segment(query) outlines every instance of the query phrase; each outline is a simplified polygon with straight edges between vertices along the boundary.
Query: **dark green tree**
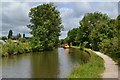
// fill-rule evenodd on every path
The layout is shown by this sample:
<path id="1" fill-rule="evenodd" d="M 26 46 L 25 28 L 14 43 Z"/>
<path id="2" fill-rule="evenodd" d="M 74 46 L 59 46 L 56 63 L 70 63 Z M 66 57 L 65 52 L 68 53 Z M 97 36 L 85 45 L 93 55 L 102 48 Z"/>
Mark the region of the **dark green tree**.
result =
<path id="1" fill-rule="evenodd" d="M 92 43 L 92 46 L 94 50 L 99 50 L 99 46 L 98 48 L 100 42 L 101 42 L 105 39 L 111 39 L 115 37 L 116 30 L 115 25 L 115 20 L 113 19 L 109 19 L 105 21 L 100 21 L 98 25 L 94 26 L 94 28 L 92 29 L 90 34 L 89 37 Z"/>
<path id="2" fill-rule="evenodd" d="M 25 38 L 25 34 L 23 34 L 23 38 Z"/>
<path id="3" fill-rule="evenodd" d="M 73 28 L 73 29 L 68 31 L 67 38 L 68 41 L 67 41 L 70 46 L 70 42 L 73 46 L 76 46 L 77 45 L 75 41 L 76 36 L 78 31 L 78 28 Z"/>
<path id="4" fill-rule="evenodd" d="M 96 41 L 99 42 L 95 39 L 94 41 L 92 40 L 91 39 L 89 36 L 91 32 L 94 27 L 99 25 L 101 22 L 105 22 L 110 19 L 106 14 L 103 14 L 99 12 L 95 12 L 93 13 L 89 13 L 85 14 L 84 18 L 80 21 L 80 26 L 75 40 L 77 41 L 75 42 L 78 42 L 82 44 L 82 43 L 86 41 L 89 42 L 85 45 L 88 47 L 90 47 L 91 42 L 93 45 L 94 43 L 96 47 L 97 45 Z M 96 36 L 97 38 L 97 35 Z"/>
<path id="5" fill-rule="evenodd" d="M 57 10 L 53 3 L 46 3 L 30 9 L 29 16 L 31 18 L 30 21 L 32 23 L 26 26 L 32 30 L 30 33 L 33 35 L 31 42 L 32 46 L 33 44 L 33 49 L 38 51 L 45 50 L 51 50 L 56 46 L 57 46 L 59 40 L 58 39 L 59 35 L 60 37 L 60 32 L 62 29 L 63 28 L 61 24 L 60 12 Z"/>
<path id="6" fill-rule="evenodd" d="M 13 35 L 13 31 L 11 30 L 9 30 L 8 37 L 8 39 L 11 39 Z"/>
<path id="7" fill-rule="evenodd" d="M 17 35 L 18 40 L 20 37 L 21 39 L 21 34 L 20 33 L 18 34 Z"/>
<path id="8" fill-rule="evenodd" d="M 106 35 L 107 38 L 103 39 L 100 43 L 99 41 L 99 47 L 100 51 L 110 56 L 117 62 L 118 62 L 119 66 L 120 64 L 120 46 L 119 48 L 120 44 L 120 35 L 119 37 L 120 33 L 120 23 L 119 25 L 120 21 L 120 15 L 119 15 L 116 20 L 111 19 L 108 23 L 109 26 L 105 27 L 104 32 L 105 30 L 104 35 Z M 101 38 L 103 38 L 102 36 Z"/>
<path id="9" fill-rule="evenodd" d="M 118 39 L 118 47 L 119 45 L 120 46 L 120 19 L 120 15 L 119 14 L 116 20 L 116 35 Z M 119 50 L 120 52 L 120 47 Z"/>
<path id="10" fill-rule="evenodd" d="M 2 40 L 7 40 L 7 37 L 6 36 L 2 36 Z"/>

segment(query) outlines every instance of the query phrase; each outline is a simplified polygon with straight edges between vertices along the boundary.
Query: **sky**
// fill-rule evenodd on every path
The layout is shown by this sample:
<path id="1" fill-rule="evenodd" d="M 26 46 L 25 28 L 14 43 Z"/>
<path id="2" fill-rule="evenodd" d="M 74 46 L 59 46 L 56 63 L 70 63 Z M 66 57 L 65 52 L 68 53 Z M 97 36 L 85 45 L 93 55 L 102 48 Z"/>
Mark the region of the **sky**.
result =
<path id="1" fill-rule="evenodd" d="M 62 31 L 61 32 L 61 37 L 60 35 L 59 39 L 63 39 L 67 36 L 67 32 L 72 29 L 81 26 L 79 25 L 80 19 L 81 21 L 84 16 L 84 14 L 88 13 L 92 13 L 98 11 L 104 13 L 102 14 L 106 14 L 111 18 L 115 19 L 117 17 L 118 13 L 118 2 L 54 2 L 54 5 L 57 6 L 57 10 L 60 11 L 60 15 L 62 19 L 62 25 L 64 26 L 64 30 Z M 47 2 L 13 2 L 15 1 L 11 2 L 5 1 L 7 2 L 4 2 L 0 3 L 0 15 L 3 15 L 1 16 L 0 17 L 0 25 L 2 22 L 2 27 L 0 29 L 2 31 L 2 35 L 1 33 L 0 36 L 7 36 L 9 30 L 12 29 L 13 31 L 13 35 L 15 35 L 19 33 L 24 34 L 26 34 L 26 38 L 27 37 L 33 36 L 29 33 L 31 30 L 25 26 L 30 23 L 29 21 L 30 19 L 28 15 L 29 12 L 31 8 L 35 7 L 39 5 L 41 5 Z"/>

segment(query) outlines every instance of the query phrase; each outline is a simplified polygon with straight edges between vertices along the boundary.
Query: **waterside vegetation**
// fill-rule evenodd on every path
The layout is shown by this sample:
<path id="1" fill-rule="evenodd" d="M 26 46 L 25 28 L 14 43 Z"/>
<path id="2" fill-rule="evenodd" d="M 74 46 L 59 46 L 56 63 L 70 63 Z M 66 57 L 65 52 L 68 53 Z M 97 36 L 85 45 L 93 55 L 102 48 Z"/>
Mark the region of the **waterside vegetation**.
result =
<path id="1" fill-rule="evenodd" d="M 52 50 L 57 47 L 58 47 L 60 32 L 63 28 L 63 26 L 61 24 L 61 20 L 60 13 L 56 8 L 53 3 L 45 3 L 45 4 L 37 6 L 38 7 L 31 8 L 29 14 L 30 20 L 30 24 L 27 25 L 28 28 L 32 30 L 31 31 L 30 34 L 33 35 L 29 40 L 26 37 L 25 39 L 25 34 L 23 34 L 23 38 L 21 38 L 21 33 L 17 34 L 17 36 L 13 36 L 13 32 L 14 31 L 10 30 L 9 29 L 8 38 L 4 36 L 2 38 L 3 40 L 7 40 L 7 43 L 5 44 L 1 44 L 1 48 L 0 49 L 2 49 L 1 55 L 4 56 L 12 55 L 15 54 L 19 54 L 33 51 L 34 52 L 47 51 Z M 18 40 L 18 43 L 13 43 L 12 40 Z"/>
<path id="2" fill-rule="evenodd" d="M 85 51 L 89 52 L 90 56 L 91 54 L 89 61 L 85 64 L 76 66 L 72 72 L 72 73 L 67 76 L 67 78 L 101 78 L 101 74 L 102 74 L 105 68 L 104 67 L 104 60 L 100 57 L 97 55 L 92 51 L 88 49 L 83 48 L 85 49 L 82 51 L 86 50 Z M 79 47 L 73 47 L 76 48 L 81 48 Z"/>
<path id="3" fill-rule="evenodd" d="M 64 43 L 68 43 L 69 45 L 76 46 L 81 46 L 79 47 L 85 46 L 85 48 L 90 48 L 94 50 L 99 51 L 105 54 L 110 56 L 111 57 L 120 65 L 120 36 L 119 37 L 120 31 L 120 15 L 118 15 L 116 19 L 112 19 L 105 14 L 103 14 L 100 12 L 96 12 L 92 13 L 87 13 L 79 23 L 80 23 L 80 26 L 77 28 L 73 28 L 73 29 L 68 31 L 67 37 L 61 42 Z"/>
<path id="4" fill-rule="evenodd" d="M 30 43 L 25 42 L 27 43 L 18 42 L 16 43 L 12 42 L 11 38 L 10 40 L 9 38 L 5 44 L 0 43 L 0 44 L 2 47 L 0 49 L 1 49 L 0 52 L 1 50 L 0 55 L 4 57 L 11 55 L 15 55 L 24 53 L 28 53 L 31 52 L 32 48 L 29 44 Z"/>

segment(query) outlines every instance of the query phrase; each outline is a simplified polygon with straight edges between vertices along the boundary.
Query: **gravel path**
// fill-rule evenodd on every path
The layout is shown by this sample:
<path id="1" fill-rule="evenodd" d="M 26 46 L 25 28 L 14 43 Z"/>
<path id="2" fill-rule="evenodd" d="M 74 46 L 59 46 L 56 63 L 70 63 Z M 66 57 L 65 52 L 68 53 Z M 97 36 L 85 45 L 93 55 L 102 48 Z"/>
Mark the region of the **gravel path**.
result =
<path id="1" fill-rule="evenodd" d="M 119 65 L 119 70 L 118 74 L 119 76 L 118 75 L 119 79 L 120 80 L 120 67 Z"/>
<path id="2" fill-rule="evenodd" d="M 105 69 L 105 70 L 103 74 L 102 75 L 103 78 L 118 78 L 118 67 L 114 61 L 109 57 L 108 56 L 103 54 L 99 52 L 94 51 L 96 54 L 103 58 L 105 62 L 104 61 Z"/>

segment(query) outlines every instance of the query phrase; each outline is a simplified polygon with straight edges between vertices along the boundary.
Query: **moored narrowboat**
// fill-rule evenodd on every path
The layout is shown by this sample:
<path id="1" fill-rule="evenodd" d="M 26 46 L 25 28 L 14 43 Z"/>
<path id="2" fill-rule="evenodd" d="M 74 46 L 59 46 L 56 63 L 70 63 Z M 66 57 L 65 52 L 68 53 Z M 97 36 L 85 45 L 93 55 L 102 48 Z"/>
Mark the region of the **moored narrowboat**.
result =
<path id="1" fill-rule="evenodd" d="M 65 44 L 63 48 L 65 49 L 69 49 L 71 47 L 67 44 Z"/>

